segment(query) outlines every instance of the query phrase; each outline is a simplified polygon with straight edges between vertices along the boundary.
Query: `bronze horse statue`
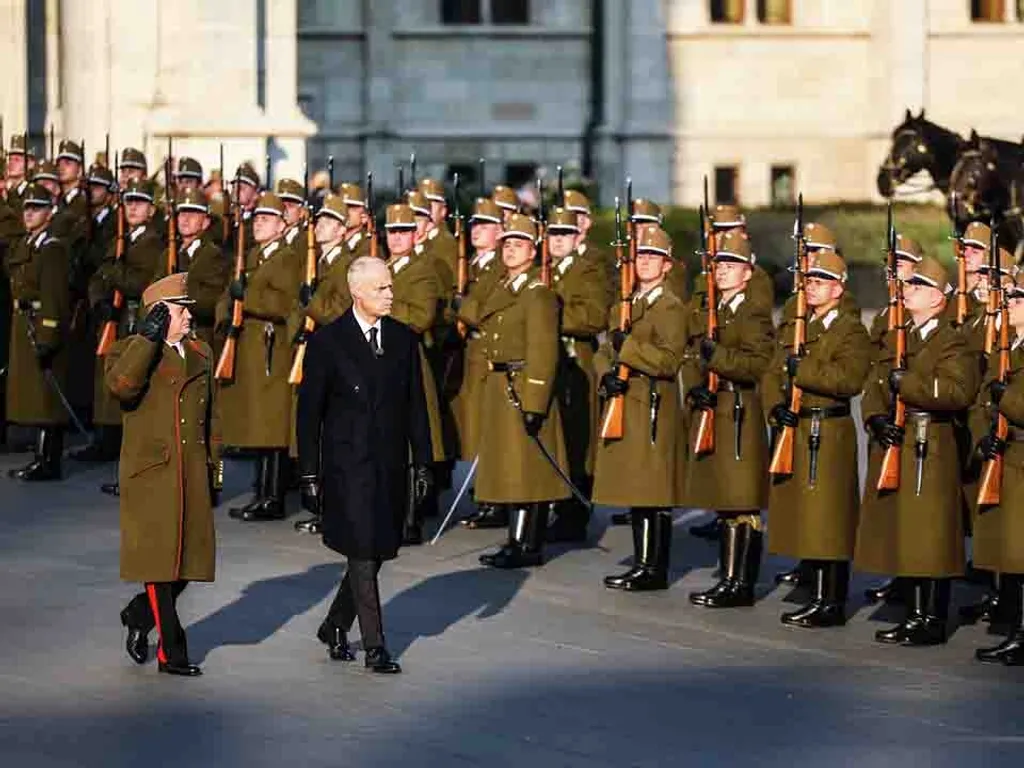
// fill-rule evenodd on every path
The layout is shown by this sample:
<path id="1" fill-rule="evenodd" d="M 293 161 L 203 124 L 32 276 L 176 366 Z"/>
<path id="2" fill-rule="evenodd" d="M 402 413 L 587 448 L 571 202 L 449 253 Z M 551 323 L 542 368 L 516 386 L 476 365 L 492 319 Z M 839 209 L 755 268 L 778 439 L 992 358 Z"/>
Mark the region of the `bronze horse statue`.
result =
<path id="1" fill-rule="evenodd" d="M 877 187 L 882 197 L 891 198 L 898 188 L 913 176 L 922 171 L 928 172 L 936 188 L 948 195 L 950 177 L 965 141 L 960 135 L 926 119 L 924 109 L 915 117 L 908 108 L 902 123 L 893 130 L 891 147 L 878 172 Z"/>
<path id="2" fill-rule="evenodd" d="M 1016 250 L 1024 235 L 1024 223 L 1021 216 L 1021 202 L 1024 197 L 1024 145 L 980 135 L 974 130 L 963 148 L 950 177 L 950 213 L 960 225 L 972 220 L 989 220 L 993 217 L 999 221 L 1000 242 L 1009 250 Z"/>

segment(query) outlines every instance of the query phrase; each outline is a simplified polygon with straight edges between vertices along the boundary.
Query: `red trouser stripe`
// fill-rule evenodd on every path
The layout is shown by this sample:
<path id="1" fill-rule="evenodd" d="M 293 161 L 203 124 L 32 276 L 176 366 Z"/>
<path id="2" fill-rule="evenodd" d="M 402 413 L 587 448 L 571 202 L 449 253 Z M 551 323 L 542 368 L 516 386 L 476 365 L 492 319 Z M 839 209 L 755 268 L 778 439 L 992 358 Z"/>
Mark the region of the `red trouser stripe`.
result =
<path id="1" fill-rule="evenodd" d="M 164 650 L 163 634 L 160 617 L 160 612 L 154 583 L 145 583 L 146 591 L 154 617 L 157 630 L 160 637 L 160 641 L 158 645 L 157 654 L 158 661 L 166 664 L 167 660 Z"/>

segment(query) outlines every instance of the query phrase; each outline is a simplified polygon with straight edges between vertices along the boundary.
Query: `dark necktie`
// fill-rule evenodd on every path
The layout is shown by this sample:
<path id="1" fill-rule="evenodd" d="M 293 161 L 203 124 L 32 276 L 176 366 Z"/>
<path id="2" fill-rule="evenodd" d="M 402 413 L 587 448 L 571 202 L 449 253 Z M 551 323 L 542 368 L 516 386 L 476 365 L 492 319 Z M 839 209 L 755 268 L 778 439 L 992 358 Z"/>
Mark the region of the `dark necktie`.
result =
<path id="1" fill-rule="evenodd" d="M 368 332 L 370 346 L 374 356 L 378 358 L 382 356 L 382 350 L 378 342 L 378 329 L 375 327 L 371 327 Z"/>

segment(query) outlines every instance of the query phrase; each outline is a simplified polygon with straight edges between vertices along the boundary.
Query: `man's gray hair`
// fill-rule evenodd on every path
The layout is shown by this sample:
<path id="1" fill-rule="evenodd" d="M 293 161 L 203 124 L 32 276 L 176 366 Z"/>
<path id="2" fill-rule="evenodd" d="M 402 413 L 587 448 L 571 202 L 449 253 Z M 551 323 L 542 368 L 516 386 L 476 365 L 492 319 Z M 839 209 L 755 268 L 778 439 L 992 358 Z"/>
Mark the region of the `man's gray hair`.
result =
<path id="1" fill-rule="evenodd" d="M 386 268 L 385 262 L 379 258 L 371 256 L 361 256 L 353 261 L 349 268 L 347 275 L 347 280 L 350 292 L 355 293 L 356 288 L 367 279 L 367 273 L 377 269 Z"/>

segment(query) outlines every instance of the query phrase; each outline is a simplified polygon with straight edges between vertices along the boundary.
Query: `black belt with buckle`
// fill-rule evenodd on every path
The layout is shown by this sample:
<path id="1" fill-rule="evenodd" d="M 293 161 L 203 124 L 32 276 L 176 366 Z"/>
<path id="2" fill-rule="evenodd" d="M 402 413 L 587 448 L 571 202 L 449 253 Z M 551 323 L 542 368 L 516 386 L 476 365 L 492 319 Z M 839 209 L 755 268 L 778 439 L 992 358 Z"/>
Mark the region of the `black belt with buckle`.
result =
<path id="1" fill-rule="evenodd" d="M 510 361 L 502 362 L 488 361 L 488 369 L 492 372 L 502 373 L 517 372 L 523 370 L 525 366 L 525 361 Z"/>

